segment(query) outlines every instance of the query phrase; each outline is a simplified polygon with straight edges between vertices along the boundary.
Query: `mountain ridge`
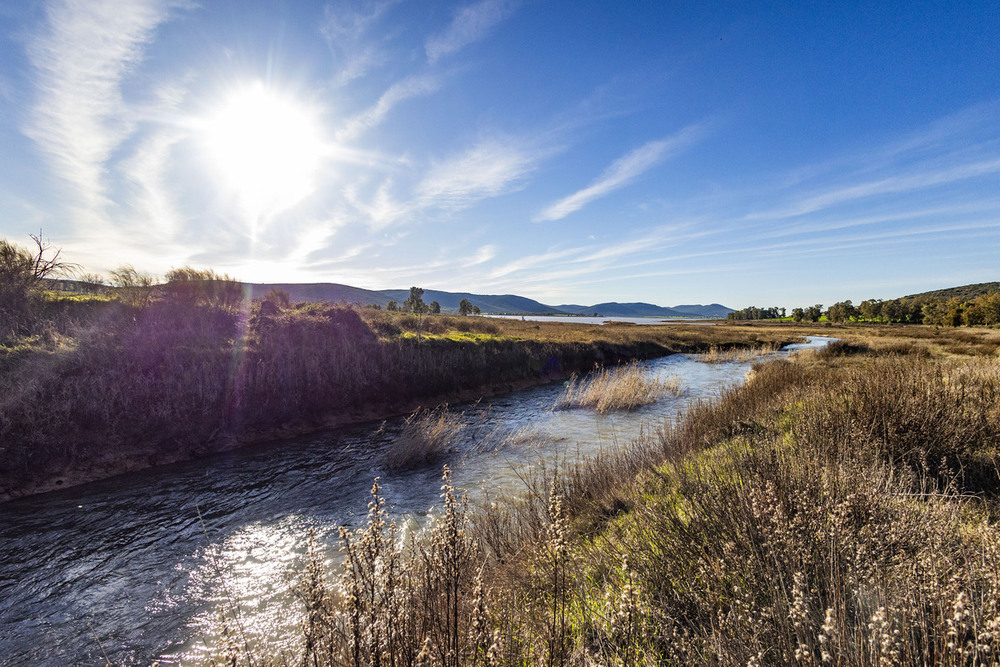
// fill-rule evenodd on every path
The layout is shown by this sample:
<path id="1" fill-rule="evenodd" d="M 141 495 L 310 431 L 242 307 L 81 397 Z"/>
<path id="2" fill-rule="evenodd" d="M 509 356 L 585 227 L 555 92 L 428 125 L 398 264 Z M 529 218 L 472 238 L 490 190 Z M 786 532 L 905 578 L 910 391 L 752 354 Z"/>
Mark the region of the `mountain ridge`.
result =
<path id="1" fill-rule="evenodd" d="M 578 315 L 606 317 L 667 317 L 724 318 L 732 309 L 717 303 L 707 305 L 697 304 L 669 307 L 642 302 L 608 302 L 587 306 L 571 304 L 551 306 L 526 297 L 511 294 L 493 295 L 425 289 L 423 299 L 427 303 L 437 301 L 444 312 L 457 312 L 462 299 L 467 299 L 487 314 Z M 370 290 L 337 283 L 247 283 L 253 296 L 262 296 L 272 289 L 285 290 L 292 301 L 321 301 L 357 303 L 384 306 L 391 300 L 400 304 L 409 297 L 409 289 Z"/>

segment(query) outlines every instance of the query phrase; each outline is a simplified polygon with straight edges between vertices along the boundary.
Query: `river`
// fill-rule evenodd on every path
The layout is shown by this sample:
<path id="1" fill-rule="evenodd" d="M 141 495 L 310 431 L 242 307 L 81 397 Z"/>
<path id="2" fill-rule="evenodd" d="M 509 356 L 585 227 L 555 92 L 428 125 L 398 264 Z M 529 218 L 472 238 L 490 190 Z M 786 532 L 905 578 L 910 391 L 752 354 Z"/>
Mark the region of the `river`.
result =
<path id="1" fill-rule="evenodd" d="M 355 526 L 363 519 L 373 478 L 379 476 L 392 513 L 404 524 L 417 525 L 439 501 L 441 465 L 396 474 L 385 469 L 384 454 L 401 427 L 401 419 L 340 429 L 290 441 L 139 472 L 0 505 L 0 665 L 104 665 L 103 653 L 116 665 L 188 664 L 201 655 L 217 630 L 220 611 L 237 605 L 249 633 L 277 644 L 293 635 L 300 618 L 292 588 L 300 576 L 309 529 L 313 529 L 333 561 L 337 552 L 337 526 Z M 623 443 L 673 417 L 693 400 L 712 396 L 743 379 L 750 362 L 702 363 L 693 355 L 672 355 L 642 363 L 645 372 L 680 378 L 684 391 L 631 412 L 600 415 L 587 409 L 551 410 L 564 389 L 560 383 L 531 388 L 483 403 L 452 408 L 466 425 L 456 449 L 446 457 L 455 485 L 474 496 L 486 489 L 517 490 L 524 467 L 585 455 Z M 789 350 L 823 346 L 832 339 L 816 337 Z"/>

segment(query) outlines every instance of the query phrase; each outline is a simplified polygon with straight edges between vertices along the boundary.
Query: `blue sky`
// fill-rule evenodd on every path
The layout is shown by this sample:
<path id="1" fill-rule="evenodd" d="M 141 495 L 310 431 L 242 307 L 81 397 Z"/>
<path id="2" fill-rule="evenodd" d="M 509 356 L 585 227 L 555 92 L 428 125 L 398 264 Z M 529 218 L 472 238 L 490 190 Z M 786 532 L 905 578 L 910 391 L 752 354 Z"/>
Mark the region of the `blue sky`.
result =
<path id="1" fill-rule="evenodd" d="M 995 2 L 826 3 L 516 1 L 261 2 L 160 0 L 6 2 L 0 12 L 0 236 L 21 243 L 40 230 L 85 270 L 104 273 L 126 262 L 156 275 L 178 266 L 210 267 L 248 281 L 339 282 L 374 289 L 419 286 L 454 291 L 521 294 L 551 304 L 614 301 L 795 306 L 886 297 L 1000 278 L 1000 11 Z"/>

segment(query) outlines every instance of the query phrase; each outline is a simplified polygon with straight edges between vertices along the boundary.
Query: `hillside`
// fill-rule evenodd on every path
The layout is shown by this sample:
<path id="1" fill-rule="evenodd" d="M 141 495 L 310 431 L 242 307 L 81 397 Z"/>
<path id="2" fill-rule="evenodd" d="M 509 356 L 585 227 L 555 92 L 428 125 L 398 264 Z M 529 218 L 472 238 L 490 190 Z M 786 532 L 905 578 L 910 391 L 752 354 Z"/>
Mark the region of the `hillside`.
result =
<path id="1" fill-rule="evenodd" d="M 972 284 L 909 295 L 900 298 L 909 299 L 918 299 L 941 298 L 948 299 L 957 297 L 963 300 L 967 300 L 991 293 L 1000 292 L 1000 282 L 983 283 Z"/>
<path id="2" fill-rule="evenodd" d="M 437 290 L 425 289 L 423 299 L 427 303 L 437 301 L 444 311 L 453 311 L 457 313 L 461 299 L 467 299 L 474 305 L 479 307 L 483 313 L 491 313 L 520 314 L 524 313 L 537 314 L 562 314 L 554 308 L 525 297 L 514 295 L 486 295 L 467 293 L 455 293 Z M 383 295 L 383 305 L 390 299 L 401 303 L 409 297 L 409 289 L 383 290 L 377 293 Z"/>
<path id="3" fill-rule="evenodd" d="M 488 295 L 425 289 L 423 299 L 427 303 L 437 301 L 444 312 L 457 312 L 462 299 L 467 299 L 485 314 L 541 314 L 593 316 L 596 312 L 601 317 L 694 317 L 723 318 L 733 310 L 719 304 L 666 307 L 641 302 L 633 303 L 608 302 L 587 306 L 573 304 L 550 306 L 525 297 L 514 295 Z M 306 301 L 316 302 L 321 301 L 336 303 L 342 302 L 384 306 L 391 300 L 401 303 L 409 297 L 409 289 L 368 290 L 336 283 L 306 283 L 250 284 L 254 296 L 262 296 L 274 287 L 286 291 L 293 302 Z"/>
<path id="4" fill-rule="evenodd" d="M 665 307 L 641 302 L 631 303 L 607 302 L 588 306 L 569 304 L 560 305 L 553 307 L 560 311 L 576 315 L 591 316 L 595 314 L 604 317 L 693 317 L 724 318 L 733 310 L 719 304 L 703 305 L 683 305 L 671 307 Z"/>
<path id="5" fill-rule="evenodd" d="M 262 296 L 273 288 L 281 289 L 288 293 L 292 302 L 318 302 L 322 301 L 334 303 L 342 302 L 384 306 L 391 300 L 401 303 L 409 297 L 409 289 L 370 290 L 334 283 L 314 283 L 308 284 L 277 283 L 273 284 L 250 284 L 254 296 Z M 467 299 L 486 313 L 503 313 L 562 314 L 555 309 L 528 298 L 512 295 L 484 295 L 468 293 L 455 293 L 437 290 L 425 289 L 423 299 L 427 303 L 437 301 L 445 312 L 457 312 L 462 299 Z"/>

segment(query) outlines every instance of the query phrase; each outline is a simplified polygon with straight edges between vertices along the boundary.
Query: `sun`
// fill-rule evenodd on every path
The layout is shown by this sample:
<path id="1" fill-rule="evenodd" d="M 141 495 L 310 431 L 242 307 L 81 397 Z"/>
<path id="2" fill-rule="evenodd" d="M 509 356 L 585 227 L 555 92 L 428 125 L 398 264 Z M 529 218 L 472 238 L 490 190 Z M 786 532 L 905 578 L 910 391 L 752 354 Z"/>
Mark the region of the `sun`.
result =
<path id="1" fill-rule="evenodd" d="M 294 206 L 312 193 L 316 187 L 316 178 L 325 153 L 325 142 L 315 113 L 307 106 L 272 91 L 259 82 L 231 93 L 208 117 L 203 125 L 207 153 L 222 185 L 236 195 L 247 212 L 257 218 L 275 214 Z"/>

